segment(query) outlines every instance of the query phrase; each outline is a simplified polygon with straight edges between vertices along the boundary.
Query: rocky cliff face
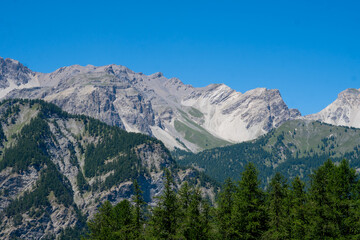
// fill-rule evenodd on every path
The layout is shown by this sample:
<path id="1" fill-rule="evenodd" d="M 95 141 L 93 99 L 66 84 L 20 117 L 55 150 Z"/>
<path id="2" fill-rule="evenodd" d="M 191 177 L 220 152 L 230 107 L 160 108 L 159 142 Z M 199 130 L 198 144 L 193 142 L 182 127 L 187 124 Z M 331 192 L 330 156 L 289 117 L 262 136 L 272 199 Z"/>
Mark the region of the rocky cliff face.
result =
<path id="1" fill-rule="evenodd" d="M 0 57 L 0 98 L 4 97 L 7 93 L 14 89 L 34 87 L 39 85 L 36 78 L 36 74 L 26 67 L 17 61 L 12 59 L 4 59 Z"/>
<path id="2" fill-rule="evenodd" d="M 360 89 L 355 89 L 347 89 L 340 93 L 339 94 L 337 99 L 332 103 L 324 109 L 318 113 L 306 116 L 307 119 L 317 120 L 323 122 L 334 125 L 360 128 Z"/>
<path id="3" fill-rule="evenodd" d="M 5 83 L 0 89 L 0 93 L 7 98 L 39 98 L 51 102 L 72 113 L 83 114 L 99 119 L 109 124 L 116 125 L 128 131 L 145 133 L 162 140 L 169 149 L 179 148 L 196 152 L 200 150 L 253 139 L 265 133 L 285 121 L 298 117 L 300 113 L 296 110 L 288 109 L 277 90 L 255 89 L 242 94 L 222 84 L 216 84 L 201 88 L 196 88 L 184 84 L 177 78 L 166 79 L 160 72 L 148 76 L 141 73 L 136 73 L 123 66 L 111 65 L 100 67 L 75 65 L 68 67 L 63 67 L 50 74 L 34 73 L 24 67 L 19 67 L 19 73 L 31 76 L 33 85 L 27 84 L 25 80 L 21 83 L 10 88 Z M 2 81 L 6 82 L 9 77 L 3 74 Z M 9 66 L 15 60 L 5 60 Z"/>
<path id="4" fill-rule="evenodd" d="M 183 99 L 183 105 L 202 110 L 203 116 L 203 121 L 202 126 L 207 129 L 214 135 L 231 142 L 240 142 L 253 139 L 268 132 L 273 128 L 277 127 L 287 120 L 300 116 L 300 112 L 288 108 L 282 99 L 278 90 L 270 90 L 263 88 L 258 88 L 242 94 L 231 89 L 225 85 L 221 84 L 219 85 L 211 85 L 196 92 Z"/>
<path id="5" fill-rule="evenodd" d="M 39 101 L 32 101 L 8 100 L 0 104 L 0 151 L 1 156 L 0 169 L 0 238 L 38 239 L 48 237 L 53 239 L 66 229 L 76 229 L 80 231 L 84 226 L 86 219 L 92 216 L 101 203 L 108 200 L 114 204 L 125 198 L 131 199 L 133 191 L 133 179 L 137 179 L 144 193 L 144 199 L 151 205 L 155 203 L 155 197 L 162 193 L 163 187 L 164 168 L 171 169 L 178 187 L 185 180 L 199 185 L 208 196 L 213 199 L 216 189 L 208 182 L 200 181 L 199 172 L 193 169 L 177 169 L 168 151 L 159 140 L 140 134 L 128 133 L 117 127 L 112 127 L 93 119 L 82 116 L 69 115 L 54 105 Z"/>

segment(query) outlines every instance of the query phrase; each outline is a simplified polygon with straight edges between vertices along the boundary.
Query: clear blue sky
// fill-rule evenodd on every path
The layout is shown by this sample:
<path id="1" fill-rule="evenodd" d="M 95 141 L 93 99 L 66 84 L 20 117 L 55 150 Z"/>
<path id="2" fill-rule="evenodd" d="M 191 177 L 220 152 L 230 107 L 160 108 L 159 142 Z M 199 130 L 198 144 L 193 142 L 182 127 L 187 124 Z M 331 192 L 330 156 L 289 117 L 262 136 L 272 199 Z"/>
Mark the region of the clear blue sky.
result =
<path id="1" fill-rule="evenodd" d="M 338 93 L 347 88 L 360 88 L 360 1 L 288 1 L 156 1 L 35 1 L 10 0 L 0 2 L 0 56 L 19 60 L 34 71 L 51 72 L 60 67 L 74 64 L 87 65 L 104 65 L 113 63 L 126 66 L 135 71 L 150 74 L 158 71 L 163 72 L 166 77 L 178 77 L 185 83 L 199 87 L 214 83 L 224 83 L 241 92 L 258 87 L 278 88 L 290 108 L 298 108 L 304 115 L 317 112 L 335 100 Z"/>

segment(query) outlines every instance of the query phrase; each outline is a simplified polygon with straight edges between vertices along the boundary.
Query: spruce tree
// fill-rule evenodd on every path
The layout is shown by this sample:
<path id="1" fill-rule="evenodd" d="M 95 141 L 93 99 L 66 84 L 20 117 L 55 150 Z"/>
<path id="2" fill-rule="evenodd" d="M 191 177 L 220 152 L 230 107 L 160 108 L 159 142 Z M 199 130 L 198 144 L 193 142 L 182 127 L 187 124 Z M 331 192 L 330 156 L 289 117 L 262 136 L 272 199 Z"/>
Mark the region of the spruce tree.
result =
<path id="1" fill-rule="evenodd" d="M 330 159 L 328 160 L 311 175 L 310 200 L 310 222 L 308 230 L 309 238 L 312 239 L 325 239 L 338 238 L 340 235 L 340 230 L 337 221 L 336 198 L 334 198 L 334 194 L 335 178 L 335 166 Z"/>
<path id="2" fill-rule="evenodd" d="M 191 221 L 190 217 L 189 210 L 191 199 L 191 193 L 192 195 L 191 189 L 186 181 L 185 181 L 181 187 L 178 193 L 179 207 L 179 219 L 182 219 L 179 223 L 179 235 L 183 236 L 185 239 L 189 239 L 188 238 L 191 226 L 192 228 L 190 221 Z"/>
<path id="3" fill-rule="evenodd" d="M 133 231 L 132 208 L 131 203 L 127 200 L 123 200 L 114 207 L 113 207 L 109 201 L 105 201 L 103 205 L 99 209 L 98 213 L 96 213 L 93 219 L 88 222 L 90 233 L 88 239 L 93 240 L 104 240 L 127 239 L 134 239 Z"/>
<path id="4" fill-rule="evenodd" d="M 176 192 L 175 194 L 173 179 L 169 170 L 167 168 L 165 171 L 165 179 L 164 190 L 163 195 L 159 197 L 159 201 L 156 207 L 153 208 L 151 222 L 152 234 L 155 238 L 160 239 L 175 239 L 178 227 L 178 211 L 179 207 L 178 206 Z"/>
<path id="5" fill-rule="evenodd" d="M 204 235 L 205 235 L 203 231 L 204 229 L 201 207 L 202 201 L 201 193 L 199 189 L 194 189 L 191 194 L 190 197 L 190 202 L 187 213 L 187 217 L 185 218 L 187 223 L 187 230 L 185 235 L 185 239 L 197 239 L 201 240 L 202 239 L 206 239 Z"/>
<path id="6" fill-rule="evenodd" d="M 113 215 L 112 210 L 112 206 L 110 202 L 106 201 L 99 209 L 98 214 L 97 212 L 92 220 L 88 222 L 88 226 L 90 231 L 90 234 L 88 239 L 91 239 L 104 240 L 113 238 L 113 234 L 112 223 L 113 219 L 112 218 Z"/>
<path id="7" fill-rule="evenodd" d="M 232 213 L 234 205 L 234 198 L 235 186 L 231 179 L 229 177 L 225 182 L 223 186 L 223 190 L 220 192 L 219 197 L 218 207 L 217 214 L 217 219 L 219 231 L 219 233 L 222 239 L 232 239 L 234 230 L 232 218 Z"/>
<path id="8" fill-rule="evenodd" d="M 266 215 L 264 201 L 264 194 L 260 186 L 260 182 L 258 179 L 258 172 L 253 164 L 249 163 L 245 168 L 240 181 L 236 190 L 234 201 L 234 206 L 232 212 L 232 219 L 234 226 L 234 237 L 237 239 L 259 239 L 262 235 L 266 228 Z"/>
<path id="9" fill-rule="evenodd" d="M 291 235 L 292 239 L 299 240 L 303 239 L 306 234 L 306 229 L 309 221 L 308 217 L 307 204 L 307 194 L 305 191 L 305 185 L 298 176 L 292 181 L 292 186 L 290 191 L 291 201 L 290 217 L 291 231 Z"/>
<path id="10" fill-rule="evenodd" d="M 135 205 L 134 210 L 134 235 L 136 238 L 137 239 L 142 239 L 142 232 L 143 217 L 142 210 L 145 204 L 146 204 L 144 200 L 142 195 L 143 193 L 140 188 L 139 184 L 138 184 L 137 180 L 134 180 L 133 184 L 134 188 L 134 192 L 133 201 Z"/>
<path id="11" fill-rule="evenodd" d="M 276 173 L 272 179 L 269 185 L 268 204 L 267 210 L 269 217 L 269 228 L 265 234 L 265 239 L 290 239 L 290 234 L 288 225 L 289 221 L 289 213 L 288 208 L 289 210 L 288 191 L 286 181 L 280 173 Z"/>
<path id="12" fill-rule="evenodd" d="M 136 236 L 136 231 L 134 231 L 134 225 L 133 208 L 131 204 L 128 200 L 124 200 L 117 204 L 113 207 L 112 216 L 113 220 L 112 221 L 112 226 L 113 238 L 108 238 L 111 239 L 125 239 L 123 240 L 137 239 Z"/>
<path id="13" fill-rule="evenodd" d="M 333 193 L 334 195 L 337 217 L 336 216 L 338 226 L 341 236 L 346 236 L 350 237 L 354 239 L 359 238 L 360 233 L 359 198 L 359 181 L 355 169 L 350 168 L 349 161 L 343 160 L 339 165 L 335 167 Z"/>

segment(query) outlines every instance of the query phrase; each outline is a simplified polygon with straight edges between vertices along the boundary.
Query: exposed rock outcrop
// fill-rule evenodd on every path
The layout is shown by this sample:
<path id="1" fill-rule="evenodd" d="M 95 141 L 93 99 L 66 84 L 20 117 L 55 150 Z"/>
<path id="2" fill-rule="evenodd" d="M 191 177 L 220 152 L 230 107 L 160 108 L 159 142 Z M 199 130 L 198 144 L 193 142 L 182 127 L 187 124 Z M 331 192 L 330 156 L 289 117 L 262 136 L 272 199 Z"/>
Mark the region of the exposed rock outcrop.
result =
<path id="1" fill-rule="evenodd" d="M 128 131 L 145 133 L 161 140 L 171 149 L 177 148 L 194 151 L 253 139 L 265 133 L 287 120 L 296 118 L 301 115 L 297 110 L 288 109 L 277 90 L 255 89 L 242 94 L 222 84 L 213 84 L 203 88 L 195 88 L 190 85 L 186 85 L 176 78 L 166 79 L 162 73 L 155 73 L 147 76 L 141 73 L 136 73 L 124 66 L 112 65 L 97 67 L 90 65 L 84 67 L 77 65 L 61 68 L 52 73 L 46 74 L 32 72 L 14 60 L 6 60 L 2 68 L 12 69 L 11 73 L 1 73 L 0 97 L 13 98 L 39 98 L 51 102 L 72 113 L 83 114 L 93 117 L 112 125 L 116 125 Z M 13 82 L 17 73 L 23 81 L 18 81 L 10 87 L 6 82 Z"/>
<path id="2" fill-rule="evenodd" d="M 190 168 L 181 170 L 177 168 L 175 163 L 168 151 L 161 142 L 153 138 L 142 134 L 128 133 L 118 128 L 84 116 L 70 115 L 62 111 L 54 105 L 42 101 L 8 100 L 0 104 L 0 182 L 0 239 L 7 239 L 15 237 L 22 239 L 40 239 L 45 236 L 54 238 L 66 229 L 75 227 L 79 232 L 85 224 L 84 220 L 93 216 L 100 204 L 107 200 L 114 204 L 124 199 L 131 199 L 133 192 L 133 180 L 137 179 L 144 193 L 144 198 L 151 206 L 156 203 L 156 196 L 162 193 L 164 186 L 164 168 L 172 170 L 177 189 L 186 179 L 200 186 L 209 198 L 214 199 L 216 188 L 208 182 L 199 182 L 199 172 Z"/>
<path id="3" fill-rule="evenodd" d="M 323 122 L 334 125 L 360 128 L 360 89 L 350 88 L 352 89 L 347 89 L 338 94 L 338 98 L 332 103 L 324 109 L 318 113 L 306 116 L 307 119 L 317 120 Z"/>

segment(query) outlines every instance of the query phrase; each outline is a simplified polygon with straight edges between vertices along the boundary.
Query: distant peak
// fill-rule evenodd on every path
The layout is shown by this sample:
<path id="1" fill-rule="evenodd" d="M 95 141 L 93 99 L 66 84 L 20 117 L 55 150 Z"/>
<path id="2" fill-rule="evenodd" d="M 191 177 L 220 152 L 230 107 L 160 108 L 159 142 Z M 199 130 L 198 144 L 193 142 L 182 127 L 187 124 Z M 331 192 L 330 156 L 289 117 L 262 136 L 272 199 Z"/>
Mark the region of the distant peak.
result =
<path id="1" fill-rule="evenodd" d="M 16 64 L 20 64 L 20 62 L 16 60 L 10 58 L 6 58 L 5 60 L 6 62 L 10 62 Z"/>
<path id="2" fill-rule="evenodd" d="M 246 94 L 261 94 L 269 90 L 265 88 L 256 88 L 254 89 L 253 89 L 246 91 Z"/>
<path id="3" fill-rule="evenodd" d="M 9 63 L 18 65 L 21 64 L 19 61 L 9 58 L 5 58 L 5 59 L 1 57 L 0 56 L 0 61 L 6 63 L 8 63 L 9 65 Z"/>
<path id="4" fill-rule="evenodd" d="M 343 91 L 338 94 L 338 98 L 354 97 L 356 97 L 360 96 L 360 89 L 350 88 L 347 89 Z"/>
<path id="5" fill-rule="evenodd" d="M 343 91 L 344 92 L 351 94 L 359 94 L 360 93 L 360 89 L 353 88 L 349 88 Z"/>
<path id="6" fill-rule="evenodd" d="M 153 78 L 159 78 L 163 77 L 163 73 L 159 72 L 158 72 L 151 74 L 150 77 Z"/>
<path id="7" fill-rule="evenodd" d="M 213 89 L 230 89 L 232 90 L 230 87 L 222 83 L 216 83 L 208 85 L 208 88 Z"/>
<path id="8" fill-rule="evenodd" d="M 182 83 L 182 82 L 179 78 L 174 77 L 172 78 L 171 78 L 168 80 L 174 83 Z"/>

